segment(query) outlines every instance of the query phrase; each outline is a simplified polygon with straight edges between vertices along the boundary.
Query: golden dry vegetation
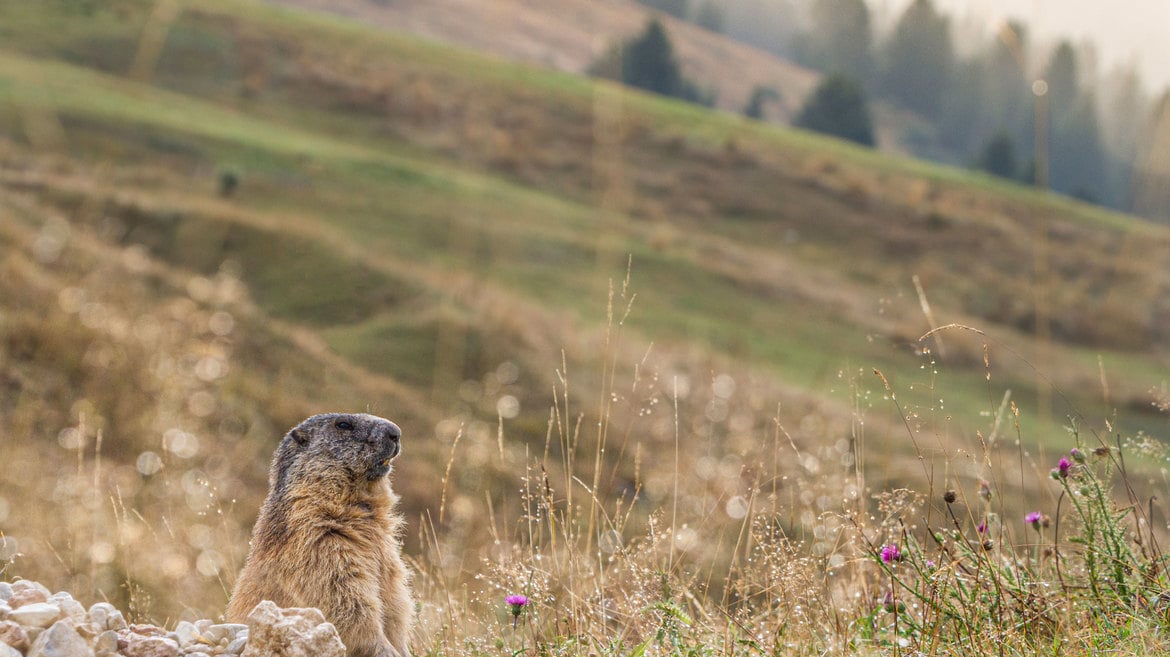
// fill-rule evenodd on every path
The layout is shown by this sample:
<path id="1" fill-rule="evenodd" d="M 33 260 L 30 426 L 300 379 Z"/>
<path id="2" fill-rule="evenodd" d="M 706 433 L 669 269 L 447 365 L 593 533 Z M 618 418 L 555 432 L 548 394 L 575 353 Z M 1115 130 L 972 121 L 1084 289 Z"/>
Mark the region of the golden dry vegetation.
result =
<path id="1" fill-rule="evenodd" d="M 1107 458 L 1095 462 L 1131 515 L 1101 528 L 1134 526 L 1145 544 L 1113 559 L 1148 582 L 1141 610 L 1131 604 L 1106 619 L 1152 645 L 1162 640 L 1150 590 L 1161 582 L 1160 554 L 1147 531 L 1166 522 L 1149 498 L 1165 487 L 1161 472 L 1170 231 L 963 172 L 901 160 L 592 82 L 483 58 L 316 14 L 212 0 L 175 4 L 125 0 L 107 5 L 0 3 L 9 20 L 0 31 L 0 385 L 0 516 L 6 576 L 28 576 L 87 600 L 109 598 L 144 620 L 218 616 L 241 560 L 275 440 L 306 414 L 328 410 L 366 410 L 393 418 L 405 428 L 405 453 L 394 477 L 411 527 L 406 548 L 420 574 L 420 653 L 635 651 L 813 653 L 936 647 L 962 637 L 975 655 L 1000 643 L 1024 651 L 1046 641 L 1085 653 L 1086 609 L 1111 597 L 1048 596 L 1054 566 L 1017 516 L 1036 508 L 1060 518 L 1061 488 L 1047 472 L 1072 445 L 1124 447 L 1126 471 Z M 959 611 L 924 600 L 906 617 L 878 612 L 890 578 L 876 555 L 890 541 L 902 543 L 920 566 L 946 558 L 952 582 L 975 583 Z M 1001 561 L 993 563 L 958 537 L 932 548 L 925 528 L 971 533 L 990 517 Z M 534 599 L 516 627 L 499 600 L 517 591 Z M 982 478 L 994 492 L 991 505 L 975 494 Z M 954 507 L 939 500 L 948 487 L 959 491 Z"/>

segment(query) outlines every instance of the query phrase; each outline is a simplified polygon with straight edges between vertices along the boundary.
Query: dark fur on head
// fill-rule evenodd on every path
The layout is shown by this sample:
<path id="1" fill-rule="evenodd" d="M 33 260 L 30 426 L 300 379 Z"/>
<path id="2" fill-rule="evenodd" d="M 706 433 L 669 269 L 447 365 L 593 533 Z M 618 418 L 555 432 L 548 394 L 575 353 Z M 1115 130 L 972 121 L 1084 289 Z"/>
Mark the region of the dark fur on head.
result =
<path id="1" fill-rule="evenodd" d="M 332 413 L 312 416 L 288 432 L 278 447 L 270 477 L 270 485 L 274 491 L 283 491 L 291 475 L 324 479 L 336 477 L 358 486 L 362 480 L 373 482 L 387 476 L 391 469 L 390 462 L 401 450 L 401 429 L 393 423 L 373 415 Z M 329 468 L 322 468 L 323 463 L 331 464 Z"/>

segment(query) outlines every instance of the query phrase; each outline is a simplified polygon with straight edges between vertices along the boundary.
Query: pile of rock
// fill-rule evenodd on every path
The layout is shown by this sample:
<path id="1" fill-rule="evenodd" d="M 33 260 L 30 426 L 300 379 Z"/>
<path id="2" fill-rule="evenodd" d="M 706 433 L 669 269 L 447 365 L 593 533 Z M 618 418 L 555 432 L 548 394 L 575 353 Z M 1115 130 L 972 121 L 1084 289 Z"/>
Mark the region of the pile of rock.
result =
<path id="1" fill-rule="evenodd" d="M 266 601 L 257 606 L 249 616 L 248 624 L 216 623 L 210 620 L 180 623 L 171 631 L 152 625 L 127 623 L 122 613 L 109 603 L 98 602 L 87 609 L 67 592 L 51 593 L 41 584 L 24 579 L 9 583 L 0 581 L 0 657 L 311 657 L 344 657 L 345 650 L 334 627 L 315 609 L 281 609 Z"/>

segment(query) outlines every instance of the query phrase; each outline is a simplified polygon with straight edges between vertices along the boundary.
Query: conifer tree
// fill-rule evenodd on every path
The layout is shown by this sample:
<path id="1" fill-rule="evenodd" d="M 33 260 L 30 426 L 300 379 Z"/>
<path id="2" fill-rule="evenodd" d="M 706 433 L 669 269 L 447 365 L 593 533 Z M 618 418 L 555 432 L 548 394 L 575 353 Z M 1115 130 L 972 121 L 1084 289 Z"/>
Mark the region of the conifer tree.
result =
<path id="1" fill-rule="evenodd" d="M 885 49 L 885 69 L 883 77 L 885 91 L 905 107 L 919 112 L 929 119 L 937 119 L 943 107 L 942 101 L 947 95 L 955 64 L 955 57 L 948 19 L 938 12 L 930 0 L 915 0 L 902 15 Z"/>
<path id="2" fill-rule="evenodd" d="M 622 53 L 621 72 L 622 83 L 664 95 L 675 95 L 680 88 L 681 76 L 672 45 L 662 24 L 657 18 L 653 18 L 647 24 L 645 29 L 641 35 L 627 43 Z"/>
<path id="3" fill-rule="evenodd" d="M 868 146 L 875 145 L 873 126 L 864 91 L 858 82 L 844 74 L 833 74 L 824 78 L 805 103 L 795 121 L 796 126 L 835 136 Z"/>
<path id="4" fill-rule="evenodd" d="M 978 158 L 977 163 L 978 168 L 997 176 L 1010 179 L 1017 176 L 1019 166 L 1016 160 L 1015 149 L 1012 139 L 1006 131 L 1001 131 L 996 134 L 985 144 Z"/>

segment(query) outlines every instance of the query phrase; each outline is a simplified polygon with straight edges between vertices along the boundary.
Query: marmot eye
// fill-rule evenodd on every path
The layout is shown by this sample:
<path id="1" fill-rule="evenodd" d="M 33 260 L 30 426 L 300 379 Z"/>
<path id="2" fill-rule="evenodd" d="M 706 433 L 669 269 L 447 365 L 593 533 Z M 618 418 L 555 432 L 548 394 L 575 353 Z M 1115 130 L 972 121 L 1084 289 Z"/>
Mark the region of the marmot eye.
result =
<path id="1" fill-rule="evenodd" d="M 335 424 L 336 428 L 344 430 L 351 430 L 354 428 L 352 422 L 341 420 L 343 421 L 339 421 Z"/>

